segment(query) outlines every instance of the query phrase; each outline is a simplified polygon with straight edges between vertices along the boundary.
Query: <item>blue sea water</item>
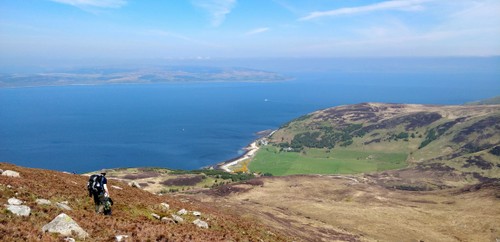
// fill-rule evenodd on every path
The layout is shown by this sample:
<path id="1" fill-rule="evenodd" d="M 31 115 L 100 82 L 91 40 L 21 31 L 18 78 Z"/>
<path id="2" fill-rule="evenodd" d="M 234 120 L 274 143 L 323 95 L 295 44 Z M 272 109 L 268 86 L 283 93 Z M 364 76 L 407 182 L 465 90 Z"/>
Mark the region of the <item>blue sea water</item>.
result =
<path id="1" fill-rule="evenodd" d="M 163 167 L 179 169 L 195 169 L 229 159 L 241 154 L 241 149 L 256 138 L 255 132 L 267 129 L 275 129 L 287 121 L 307 113 L 332 106 L 365 102 L 418 103 L 429 104 L 457 104 L 500 95 L 500 76 L 498 70 L 477 72 L 379 72 L 350 72 L 292 73 L 294 80 L 284 82 L 260 83 L 182 83 L 139 85 L 74 86 L 0 89 L 0 160 L 24 166 L 82 173 L 104 168 L 127 167 Z"/>

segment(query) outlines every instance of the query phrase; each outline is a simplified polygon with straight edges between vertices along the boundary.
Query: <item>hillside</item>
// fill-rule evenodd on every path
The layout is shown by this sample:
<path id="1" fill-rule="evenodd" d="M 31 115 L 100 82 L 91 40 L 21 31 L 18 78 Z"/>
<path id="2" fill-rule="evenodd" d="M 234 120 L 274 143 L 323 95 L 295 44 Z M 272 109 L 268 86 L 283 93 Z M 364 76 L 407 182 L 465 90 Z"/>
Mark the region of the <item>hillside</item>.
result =
<path id="1" fill-rule="evenodd" d="M 482 100 L 466 103 L 466 105 L 489 105 L 500 104 L 500 96 L 495 96 L 497 97 L 494 97 Z"/>
<path id="2" fill-rule="evenodd" d="M 0 213 L 0 241 L 62 241 L 63 236 L 56 234 L 42 232 L 42 227 L 61 213 L 66 213 L 88 233 L 90 241 L 114 241 L 117 235 L 129 235 L 129 241 L 244 241 L 286 241 L 290 240 L 257 221 L 248 220 L 201 202 L 169 196 L 160 196 L 135 188 L 116 180 L 109 179 L 111 190 L 111 196 L 115 202 L 112 216 L 95 215 L 93 202 L 86 190 L 87 177 L 47 170 L 24 168 L 5 163 L 0 163 L 0 170 L 12 170 L 20 173 L 20 177 L 12 177 L 0 175 L 0 204 L 7 204 L 10 198 L 16 198 L 22 201 L 31 208 L 31 214 L 27 217 L 16 216 L 4 207 Z M 183 208 L 190 212 L 182 216 L 184 223 L 174 223 L 169 219 L 162 221 L 153 217 L 152 213 L 168 218 Z M 209 228 L 199 228 L 192 223 L 197 217 L 192 215 L 192 211 L 202 212 L 199 219 L 208 222 Z M 51 201 L 52 205 L 43 205 L 37 204 L 36 199 L 46 199 Z M 59 205 L 66 202 L 72 210 L 64 210 Z M 161 203 L 167 203 L 171 207 L 167 210 L 162 208 Z"/>
<path id="3" fill-rule="evenodd" d="M 276 175 L 283 175 L 307 173 L 311 174 L 318 173 L 322 174 L 343 173 L 349 174 L 378 172 L 374 176 L 386 175 L 389 183 L 394 180 L 411 180 L 419 185 L 408 187 L 404 184 L 391 184 L 402 188 L 424 190 L 445 186 L 453 186 L 500 178 L 500 105 L 462 106 L 443 106 L 371 103 L 364 103 L 355 105 L 341 106 L 318 111 L 298 118 L 284 125 L 269 138 L 269 144 L 261 148 L 250 165 L 251 171 L 267 172 Z M 379 173 L 386 170 L 399 170 L 383 173 Z"/>

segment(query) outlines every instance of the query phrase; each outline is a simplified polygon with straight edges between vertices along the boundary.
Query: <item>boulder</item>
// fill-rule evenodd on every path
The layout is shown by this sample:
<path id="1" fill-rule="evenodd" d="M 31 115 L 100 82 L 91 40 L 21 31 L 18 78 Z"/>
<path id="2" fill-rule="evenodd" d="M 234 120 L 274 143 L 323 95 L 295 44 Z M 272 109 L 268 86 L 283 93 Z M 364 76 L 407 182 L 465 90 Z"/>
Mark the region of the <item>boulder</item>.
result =
<path id="1" fill-rule="evenodd" d="M 66 239 L 65 237 L 63 241 L 68 242 L 76 242 L 76 240 L 75 239 L 70 237 L 66 237 Z"/>
<path id="2" fill-rule="evenodd" d="M 117 235 L 116 234 L 115 239 L 117 242 L 126 241 L 126 239 L 130 236 L 126 235 Z"/>
<path id="3" fill-rule="evenodd" d="M 162 209 L 165 210 L 169 210 L 170 208 L 169 204 L 165 203 L 162 203 L 160 204 Z"/>
<path id="4" fill-rule="evenodd" d="M 80 227 L 72 218 L 67 215 L 63 213 L 61 213 L 49 223 L 43 226 L 42 229 L 43 232 L 58 233 L 64 236 L 70 236 L 74 233 L 80 239 L 84 239 L 89 237 L 89 234 Z"/>
<path id="5" fill-rule="evenodd" d="M 141 187 L 136 181 L 132 181 L 128 183 L 129 186 L 141 189 Z"/>
<path id="6" fill-rule="evenodd" d="M 152 213 L 151 212 L 151 216 L 156 219 L 160 220 L 161 218 L 158 214 Z"/>
<path id="7" fill-rule="evenodd" d="M 185 220 L 181 217 L 177 215 L 173 214 L 172 215 L 171 214 L 172 218 L 175 222 L 176 223 L 183 223 L 184 221 Z"/>
<path id="8" fill-rule="evenodd" d="M 31 211 L 31 208 L 25 205 L 5 205 L 7 209 L 8 210 L 14 214 L 18 216 L 29 216 Z"/>
<path id="9" fill-rule="evenodd" d="M 195 216 L 200 217 L 201 216 L 201 212 L 195 211 L 194 211 L 191 213 Z"/>
<path id="10" fill-rule="evenodd" d="M 20 200 L 16 198 L 9 198 L 8 200 L 8 204 L 11 205 L 21 205 L 23 202 Z"/>
<path id="11" fill-rule="evenodd" d="M 66 203 L 62 202 L 57 202 L 56 205 L 58 208 L 65 210 L 73 210 L 67 205 L 67 201 Z"/>
<path id="12" fill-rule="evenodd" d="M 2 172 L 3 177 L 4 176 L 13 177 L 20 177 L 20 174 L 18 172 L 10 170 L 6 170 Z"/>
<path id="13" fill-rule="evenodd" d="M 209 228 L 208 223 L 199 219 L 197 219 L 193 221 L 193 225 L 194 224 L 200 228 L 204 228 L 207 229 Z"/>
<path id="14" fill-rule="evenodd" d="M 186 215 L 188 213 L 186 209 L 182 209 L 178 211 L 177 214 L 178 215 Z"/>
<path id="15" fill-rule="evenodd" d="M 3 172 L 2 168 L 1 170 L 0 168 L 0 174 L 4 173 Z"/>
<path id="16" fill-rule="evenodd" d="M 51 201 L 50 201 L 46 199 L 36 199 L 36 200 L 35 202 L 39 205 L 51 205 Z"/>

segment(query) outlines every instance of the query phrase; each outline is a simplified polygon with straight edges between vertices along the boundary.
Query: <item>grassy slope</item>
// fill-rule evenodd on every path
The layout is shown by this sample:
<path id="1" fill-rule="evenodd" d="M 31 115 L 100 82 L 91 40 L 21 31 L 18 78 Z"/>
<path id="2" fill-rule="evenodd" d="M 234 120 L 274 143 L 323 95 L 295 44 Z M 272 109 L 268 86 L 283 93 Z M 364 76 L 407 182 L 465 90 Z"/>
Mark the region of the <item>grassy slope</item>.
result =
<path id="1" fill-rule="evenodd" d="M 283 126 L 271 138 L 271 145 L 265 147 L 259 151 L 249 167 L 251 171 L 267 172 L 276 175 L 299 174 L 357 173 L 364 172 L 371 172 L 402 168 L 406 166 L 414 167 L 431 162 L 443 164 L 454 169 L 460 173 L 467 173 L 493 178 L 500 177 L 500 159 L 488 153 L 493 147 L 500 145 L 500 129 L 497 122 L 500 118 L 500 106 L 435 106 L 384 104 L 357 104 L 359 105 L 344 106 L 318 111 L 297 119 Z M 356 131 L 351 133 L 353 142 L 345 148 L 340 146 L 341 142 L 337 142 L 334 149 L 323 148 L 319 149 L 303 147 L 301 152 L 279 152 L 278 144 L 283 143 L 290 145 L 297 134 L 308 132 L 321 132 L 320 139 L 324 136 L 324 127 L 332 128 L 337 132 L 341 132 L 350 124 L 361 124 L 363 129 L 368 131 L 356 136 Z M 426 146 L 420 147 L 430 132 L 451 123 L 454 123 Z M 467 165 L 471 157 L 477 156 L 491 164 L 491 169 L 483 169 Z M 400 133 L 406 133 L 409 137 L 402 139 L 393 138 Z M 456 137 L 465 132 L 463 140 L 456 141 Z M 468 150 L 463 147 L 471 147 L 479 150 Z"/>
<path id="2" fill-rule="evenodd" d="M 31 215 L 27 217 L 16 217 L 5 209 L 0 210 L 0 241 L 18 241 L 22 240 L 33 241 L 52 241 L 60 239 L 57 234 L 41 233 L 41 227 L 63 212 L 69 215 L 85 230 L 91 235 L 91 241 L 112 241 L 115 235 L 123 234 L 131 236 L 134 240 L 145 241 L 187 241 L 221 241 L 225 240 L 256 241 L 262 239 L 266 241 L 280 241 L 289 240 L 275 233 L 269 233 L 267 227 L 254 221 L 246 220 L 207 205 L 190 201 L 181 201 L 177 198 L 169 196 L 158 196 L 142 190 L 130 187 L 119 181 L 108 179 L 111 190 L 111 196 L 115 203 L 112 217 L 95 214 L 93 203 L 86 190 L 87 177 L 79 175 L 66 174 L 47 170 L 24 168 L 5 163 L 0 163 L 0 169 L 20 171 L 21 178 L 15 178 L 0 176 L 0 204 L 6 204 L 9 198 L 15 197 L 24 201 L 32 208 Z M 195 219 L 193 215 L 186 216 L 186 224 L 167 224 L 153 218 L 150 213 L 156 213 L 162 216 L 169 216 L 182 208 L 192 211 L 202 211 L 202 219 L 209 222 L 210 229 L 199 229 L 191 223 Z M 72 211 L 64 211 L 53 206 L 40 206 L 35 203 L 36 198 L 49 199 L 53 202 L 68 201 Z M 172 208 L 168 211 L 162 211 L 159 204 L 166 201 Z M 120 186 L 123 190 L 115 189 L 110 186 Z"/>

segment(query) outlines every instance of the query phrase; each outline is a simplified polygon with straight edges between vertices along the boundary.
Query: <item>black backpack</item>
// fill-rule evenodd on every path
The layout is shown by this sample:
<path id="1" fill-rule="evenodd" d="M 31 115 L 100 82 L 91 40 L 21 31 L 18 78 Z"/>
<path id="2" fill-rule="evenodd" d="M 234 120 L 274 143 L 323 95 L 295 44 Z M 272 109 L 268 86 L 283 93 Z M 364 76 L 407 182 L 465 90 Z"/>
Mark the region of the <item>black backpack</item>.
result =
<path id="1" fill-rule="evenodd" d="M 95 175 L 91 175 L 89 179 L 87 184 L 87 188 L 89 193 L 90 198 L 91 197 L 94 195 L 100 194 L 103 190 L 102 177 L 103 179 L 102 175 L 93 174 Z"/>

